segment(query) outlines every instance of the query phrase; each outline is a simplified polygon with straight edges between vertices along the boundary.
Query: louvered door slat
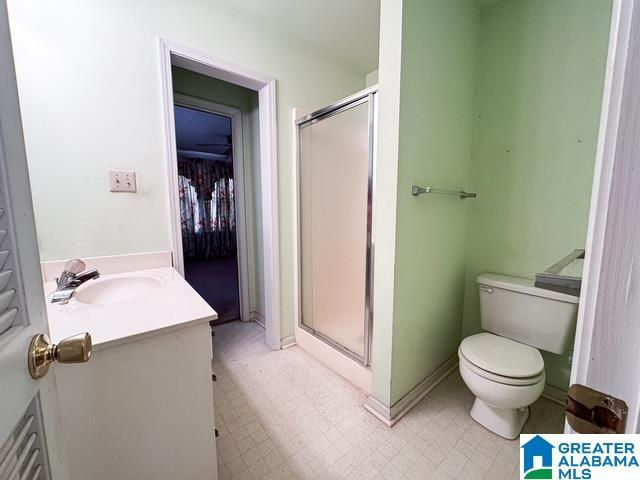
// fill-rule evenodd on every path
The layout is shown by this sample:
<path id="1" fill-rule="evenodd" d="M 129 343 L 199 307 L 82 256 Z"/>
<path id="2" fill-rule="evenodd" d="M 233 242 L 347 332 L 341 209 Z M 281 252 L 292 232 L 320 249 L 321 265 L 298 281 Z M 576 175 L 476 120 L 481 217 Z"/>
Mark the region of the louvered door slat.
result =
<path id="1" fill-rule="evenodd" d="M 0 272 L 0 291 L 4 291 L 6 289 L 9 282 L 13 274 L 13 270 L 7 270 Z"/>
<path id="2" fill-rule="evenodd" d="M 38 465 L 31 476 L 29 477 L 25 477 L 29 480 L 38 480 L 41 478 L 40 476 L 43 470 L 43 469 L 42 465 Z"/>
<path id="3" fill-rule="evenodd" d="M 16 292 L 15 289 L 10 289 L 0 293 L 0 312 L 5 312 L 9 307 L 14 297 Z"/>
<path id="4" fill-rule="evenodd" d="M 7 460 L 6 468 L 7 468 L 5 472 L 4 473 L 0 475 L 0 480 L 9 480 L 10 478 L 10 474 L 17 463 L 17 457 L 14 455 Z"/>
<path id="5" fill-rule="evenodd" d="M 10 251 L 8 250 L 1 250 L 0 253 L 0 268 L 3 268 L 10 254 Z"/>
<path id="6" fill-rule="evenodd" d="M 49 478 L 46 458 L 43 453 L 44 449 L 43 429 L 38 397 L 36 397 L 31 404 L 23 417 L 5 443 L 0 449 L 0 480 L 45 480 Z"/>
<path id="7" fill-rule="evenodd" d="M 12 434 L 1 448 L 0 446 L 0 470 L 2 467 L 1 465 L 3 460 L 4 459 L 8 456 L 9 449 L 10 450 L 14 443 L 15 439 L 13 435 Z"/>
<path id="8" fill-rule="evenodd" d="M 32 450 L 34 444 L 37 437 L 37 434 L 34 432 L 30 434 L 30 435 L 18 455 L 18 459 L 17 463 L 14 467 L 12 473 L 10 477 L 13 478 L 20 475 L 19 474 L 22 470 L 24 465 Z"/>
<path id="9" fill-rule="evenodd" d="M 28 462 L 24 469 L 22 474 L 19 480 L 25 480 L 29 479 L 33 471 L 40 452 L 37 448 L 32 451 Z"/>
<path id="10" fill-rule="evenodd" d="M 34 416 L 29 416 L 21 425 L 17 434 L 12 442 L 12 445 L 9 449 L 5 458 L 0 459 L 0 480 L 4 480 L 7 478 L 10 471 L 9 464 L 17 455 L 18 450 L 24 441 L 34 420 Z"/>
<path id="11" fill-rule="evenodd" d="M 18 311 L 17 307 L 7 311 L 0 315 L 0 335 L 11 327 L 14 322 L 15 317 L 17 316 Z"/>
<path id="12" fill-rule="evenodd" d="M 20 323 L 19 308 L 16 306 L 19 301 L 16 294 L 16 279 L 13 273 L 15 262 L 14 254 L 12 253 L 15 249 L 12 241 L 10 219 L 4 208 L 0 208 L 0 311 L 0 337 L 5 333 L 13 326 Z"/>

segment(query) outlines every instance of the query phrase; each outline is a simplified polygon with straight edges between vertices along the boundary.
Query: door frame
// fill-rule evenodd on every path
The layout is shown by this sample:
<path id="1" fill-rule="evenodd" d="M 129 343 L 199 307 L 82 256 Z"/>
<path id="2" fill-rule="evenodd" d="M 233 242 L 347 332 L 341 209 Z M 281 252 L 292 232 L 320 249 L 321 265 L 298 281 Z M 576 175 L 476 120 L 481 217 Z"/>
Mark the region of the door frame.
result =
<path id="1" fill-rule="evenodd" d="M 249 302 L 247 232 L 245 198 L 244 152 L 243 147 L 244 134 L 243 129 L 243 117 L 241 109 L 234 107 L 183 94 L 174 93 L 174 104 L 180 106 L 198 110 L 230 118 L 232 123 L 232 140 L 233 182 L 236 224 L 236 229 L 238 280 L 240 315 L 241 321 L 248 321 L 250 313 L 249 308 Z M 181 241 L 175 246 L 174 255 L 174 266 L 179 273 L 184 276 L 184 254 Z M 178 220 L 177 227 L 180 228 L 180 213 L 178 200 L 178 211 L 173 211 L 176 206 L 176 202 L 170 202 L 172 210 L 171 215 L 172 221 Z M 170 170 L 169 175 L 169 182 L 177 185 L 178 177 L 172 178 L 173 173 L 178 171 Z"/>
<path id="2" fill-rule="evenodd" d="M 258 92 L 259 110 L 259 123 L 261 187 L 263 239 L 265 315 L 266 344 L 273 350 L 281 349 L 279 233 L 278 184 L 276 130 L 276 81 L 272 78 L 169 40 L 159 37 L 161 87 L 162 93 L 161 103 L 163 115 L 168 179 L 171 248 L 174 253 L 181 249 L 182 240 L 179 219 L 178 191 L 177 184 L 177 173 L 174 114 L 174 99 L 171 69 L 172 64 L 201 74 L 253 90 Z"/>
<path id="3" fill-rule="evenodd" d="M 636 165 L 640 147 L 636 134 L 640 116 L 640 88 L 631 87 L 639 84 L 640 74 L 640 2 L 636 0 L 613 0 L 611 26 L 598 141 L 587 236 L 581 299 L 579 308 L 570 383 L 585 385 L 623 399 L 629 405 L 627 433 L 639 432 L 640 426 L 640 379 L 637 374 L 640 358 L 637 348 L 637 336 L 640 332 L 636 317 L 640 310 L 639 273 L 635 267 L 640 249 L 640 223 L 636 212 L 640 199 L 640 170 Z M 565 433 L 572 433 L 571 428 L 565 424 Z"/>

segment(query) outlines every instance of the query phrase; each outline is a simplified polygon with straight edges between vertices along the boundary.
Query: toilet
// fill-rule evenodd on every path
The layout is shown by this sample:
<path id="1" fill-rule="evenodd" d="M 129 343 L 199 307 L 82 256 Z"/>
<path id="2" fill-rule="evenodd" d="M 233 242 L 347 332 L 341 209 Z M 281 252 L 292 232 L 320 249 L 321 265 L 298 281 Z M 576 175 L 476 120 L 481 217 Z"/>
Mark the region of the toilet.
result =
<path id="1" fill-rule="evenodd" d="M 569 336 L 577 314 L 578 297 L 535 287 L 532 280 L 488 273 L 477 276 L 480 299 L 481 327 L 484 332 L 467 337 L 462 341 L 458 350 L 460 373 L 467 386 L 476 397 L 470 412 L 471 417 L 486 428 L 503 437 L 513 439 L 519 435 L 529 415 L 529 406 L 541 396 L 545 385 L 544 363 L 540 350 L 560 354 L 565 353 Z"/>

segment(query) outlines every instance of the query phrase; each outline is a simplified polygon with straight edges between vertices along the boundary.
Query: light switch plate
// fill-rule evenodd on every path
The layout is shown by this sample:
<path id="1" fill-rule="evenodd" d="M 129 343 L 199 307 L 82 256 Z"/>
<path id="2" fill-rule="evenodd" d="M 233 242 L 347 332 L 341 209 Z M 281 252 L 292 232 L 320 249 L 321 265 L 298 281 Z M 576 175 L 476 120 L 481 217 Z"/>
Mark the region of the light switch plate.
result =
<path id="1" fill-rule="evenodd" d="M 109 176 L 109 184 L 110 192 L 126 192 L 133 193 L 137 192 L 136 179 L 135 171 L 125 170 L 111 170 L 108 172 Z"/>

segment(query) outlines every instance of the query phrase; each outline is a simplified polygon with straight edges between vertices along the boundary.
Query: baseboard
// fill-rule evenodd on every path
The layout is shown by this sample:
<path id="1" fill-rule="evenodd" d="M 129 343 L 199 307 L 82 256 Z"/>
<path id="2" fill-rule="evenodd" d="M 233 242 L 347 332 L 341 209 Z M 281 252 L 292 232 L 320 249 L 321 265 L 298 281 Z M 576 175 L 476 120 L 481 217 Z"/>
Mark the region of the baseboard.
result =
<path id="1" fill-rule="evenodd" d="M 566 402 L 566 398 L 567 392 L 561 389 L 559 389 L 550 385 L 546 384 L 542 396 L 545 398 L 561 405 L 564 406 Z"/>
<path id="2" fill-rule="evenodd" d="M 444 363 L 428 376 L 397 402 L 389 408 L 380 402 L 372 396 L 369 396 L 363 407 L 388 426 L 392 426 L 398 421 L 418 403 L 456 368 L 458 363 L 458 357 L 457 354 Z"/>
<path id="3" fill-rule="evenodd" d="M 392 421 L 391 414 L 391 410 L 386 406 L 370 395 L 367 399 L 363 406 L 364 408 L 385 424 L 390 427 L 396 422 Z"/>
<path id="4" fill-rule="evenodd" d="M 251 311 L 249 314 L 249 321 L 252 321 L 258 324 L 264 328 L 266 328 L 265 320 L 264 316 L 260 313 L 256 311 Z"/>
<path id="5" fill-rule="evenodd" d="M 256 311 L 250 311 L 248 321 L 254 322 L 261 326 L 261 327 L 266 328 L 265 319 L 263 315 Z M 282 338 L 281 343 L 281 348 L 283 349 L 288 348 L 296 344 L 295 337 L 293 336 Z"/>

